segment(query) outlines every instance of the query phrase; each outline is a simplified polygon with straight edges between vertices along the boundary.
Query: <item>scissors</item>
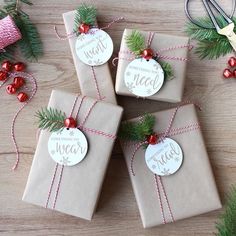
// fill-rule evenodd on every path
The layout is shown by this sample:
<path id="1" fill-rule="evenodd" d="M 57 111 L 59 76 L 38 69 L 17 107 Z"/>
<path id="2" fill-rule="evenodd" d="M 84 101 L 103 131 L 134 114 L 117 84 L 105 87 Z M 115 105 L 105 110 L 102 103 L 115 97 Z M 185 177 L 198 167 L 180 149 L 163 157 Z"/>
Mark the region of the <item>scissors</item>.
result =
<path id="1" fill-rule="evenodd" d="M 236 35 L 234 32 L 234 28 L 235 26 L 233 21 L 232 20 L 233 15 L 235 11 L 236 5 L 236 0 L 233 0 L 233 5 L 231 14 L 228 16 L 215 0 L 202 0 L 202 1 L 207 12 L 213 24 L 212 26 L 204 25 L 197 21 L 193 19 L 189 12 L 189 4 L 190 0 L 185 0 L 185 12 L 190 21 L 194 24 L 202 28 L 209 29 L 216 29 L 216 30 L 218 34 L 226 36 L 234 50 L 235 52 L 236 50 Z M 217 20 L 212 10 L 213 7 L 223 18 L 224 18 L 227 23 L 226 27 L 221 28 L 217 22 Z"/>

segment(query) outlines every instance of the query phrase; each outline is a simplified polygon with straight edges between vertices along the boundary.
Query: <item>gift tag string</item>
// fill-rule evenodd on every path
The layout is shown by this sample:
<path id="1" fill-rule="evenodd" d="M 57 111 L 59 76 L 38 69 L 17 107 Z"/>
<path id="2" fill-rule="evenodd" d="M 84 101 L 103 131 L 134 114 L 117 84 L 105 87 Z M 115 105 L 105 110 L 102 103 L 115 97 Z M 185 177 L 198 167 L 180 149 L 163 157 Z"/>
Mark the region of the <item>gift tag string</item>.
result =
<path id="1" fill-rule="evenodd" d="M 166 48 L 163 48 L 155 52 L 154 58 L 155 57 L 158 59 L 162 59 L 180 61 L 187 61 L 188 59 L 184 57 L 180 57 L 164 55 L 162 53 L 176 50 L 186 48 L 189 50 L 192 50 L 193 46 L 194 45 L 187 44 L 183 44 L 185 45 L 178 45 Z M 120 50 L 118 54 L 118 57 L 115 57 L 112 61 L 113 66 L 116 66 L 116 61 L 121 59 L 122 60 L 132 61 L 137 58 L 140 58 L 140 56 L 136 56 L 135 53 L 134 53 L 127 49 L 128 50 Z M 155 35 L 155 33 L 153 32 L 149 32 L 149 33 L 146 44 L 147 48 L 150 48 Z"/>
<path id="2" fill-rule="evenodd" d="M 78 31 L 76 31 L 74 30 L 73 32 L 69 33 L 64 36 L 60 36 L 58 32 L 57 28 L 54 24 L 54 30 L 56 35 L 58 39 L 62 40 L 66 40 L 77 36 L 78 35 Z M 90 28 L 98 28 L 98 29 L 98 30 L 102 30 L 110 28 L 113 24 L 118 22 L 125 19 L 123 18 L 125 17 L 119 17 L 115 19 L 114 19 L 109 23 L 105 26 L 101 28 L 99 28 L 97 27 L 99 26 L 93 26 Z M 89 32 L 88 33 L 89 35 Z"/>
<path id="3" fill-rule="evenodd" d="M 179 104 L 174 110 L 167 127 L 165 131 L 157 134 L 159 138 L 159 142 L 163 141 L 166 137 L 171 137 L 176 135 L 181 134 L 199 129 L 200 128 L 200 124 L 197 122 L 189 125 L 183 126 L 185 127 L 171 129 L 173 125 L 174 121 L 175 118 L 177 113 L 180 108 L 186 105 L 191 104 L 195 105 L 200 111 L 201 109 L 201 107 L 196 103 L 194 103 L 190 101 L 186 101 L 184 102 Z M 144 145 L 148 144 L 149 143 L 145 140 L 135 144 L 134 150 L 131 157 L 130 165 L 130 169 L 133 176 L 135 176 L 134 168 L 133 167 L 135 155 L 140 148 Z"/>

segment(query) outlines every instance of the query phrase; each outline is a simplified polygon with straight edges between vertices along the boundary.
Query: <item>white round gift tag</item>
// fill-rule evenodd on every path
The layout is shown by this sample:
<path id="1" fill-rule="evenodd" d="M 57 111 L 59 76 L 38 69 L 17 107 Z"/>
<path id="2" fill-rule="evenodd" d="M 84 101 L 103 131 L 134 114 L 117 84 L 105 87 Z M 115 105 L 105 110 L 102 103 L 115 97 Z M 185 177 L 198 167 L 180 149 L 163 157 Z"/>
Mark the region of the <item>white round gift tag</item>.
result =
<path id="1" fill-rule="evenodd" d="M 48 151 L 53 160 L 58 163 L 62 165 L 68 166 L 72 166 L 77 164 L 82 161 L 85 157 L 88 149 L 88 145 L 87 140 L 85 136 L 79 129 L 75 128 L 70 129 L 68 130 L 65 128 L 60 131 L 56 132 L 53 132 L 49 138 L 48 145 Z"/>
<path id="2" fill-rule="evenodd" d="M 131 92 L 137 96 L 142 97 L 146 97 L 151 96 L 158 92 L 161 88 L 163 84 L 164 80 L 164 72 L 161 66 L 158 62 L 153 59 L 147 60 L 142 58 L 138 58 L 129 63 L 125 71 L 124 78 L 125 84 L 130 92 Z"/>
<path id="3" fill-rule="evenodd" d="M 165 176 L 173 174 L 178 171 L 178 170 L 181 166 L 183 161 L 183 153 L 181 148 L 177 142 L 172 139 L 166 137 L 163 141 L 154 145 L 148 145 L 148 146 L 145 153 L 145 160 L 148 167 L 152 172 L 156 174 L 161 176 Z"/>
<path id="4" fill-rule="evenodd" d="M 77 56 L 78 56 L 81 61 L 88 65 L 93 66 L 97 66 L 101 65 L 105 63 L 109 60 L 112 55 L 113 51 L 113 42 L 110 36 L 104 31 L 97 28 L 91 28 L 88 33 L 84 34 L 80 34 L 77 39 L 75 47 Z"/>

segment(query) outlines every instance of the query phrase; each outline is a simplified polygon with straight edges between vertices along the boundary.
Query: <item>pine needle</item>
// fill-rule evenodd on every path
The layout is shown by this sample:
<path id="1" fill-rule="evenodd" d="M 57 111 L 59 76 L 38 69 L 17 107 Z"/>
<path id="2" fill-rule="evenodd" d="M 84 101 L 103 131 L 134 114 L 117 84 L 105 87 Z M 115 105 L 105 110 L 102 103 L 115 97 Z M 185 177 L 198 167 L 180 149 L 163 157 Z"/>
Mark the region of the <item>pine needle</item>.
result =
<path id="1" fill-rule="evenodd" d="M 22 53 L 27 60 L 32 61 L 37 61 L 38 58 L 43 55 L 42 43 L 40 39 L 40 37 L 36 27 L 35 26 L 30 20 L 27 16 L 21 14 L 16 17 L 15 18 L 17 26 L 21 29 L 22 39 L 17 42 L 17 44 L 20 48 Z"/>
<path id="2" fill-rule="evenodd" d="M 50 132 L 54 132 L 59 130 L 63 128 L 64 126 L 64 121 L 66 117 L 65 113 L 59 110 L 51 108 L 44 108 L 37 112 L 35 116 L 38 118 L 38 128 L 41 129 L 45 129 L 49 131 Z"/>
<path id="3" fill-rule="evenodd" d="M 145 39 L 143 35 L 138 31 L 137 30 L 133 30 L 131 34 L 127 36 L 125 40 L 126 40 L 126 43 L 130 51 L 134 53 L 135 53 L 138 57 L 141 53 L 145 48 Z"/>
<path id="4" fill-rule="evenodd" d="M 153 129 L 155 122 L 155 118 L 153 115 L 149 114 L 145 114 L 142 119 L 142 121 L 136 122 L 125 122 L 122 124 L 118 135 L 120 139 L 124 140 L 133 141 L 144 141 L 148 135 L 152 134 L 153 133 Z"/>
<path id="5" fill-rule="evenodd" d="M 85 4 L 83 4 L 77 8 L 75 15 L 75 22 L 74 31 L 77 32 L 80 25 L 84 23 L 85 24 L 92 26 L 94 26 L 96 22 L 97 12 L 96 8 L 93 6 L 89 6 Z"/>
<path id="6" fill-rule="evenodd" d="M 232 46 L 231 45 L 226 37 L 222 35 L 219 35 L 215 29 L 207 29 L 197 26 L 191 22 L 189 22 L 186 26 L 186 33 L 189 35 L 191 39 L 194 39 L 198 41 L 197 46 L 195 50 L 195 52 L 199 57 L 201 59 L 216 59 L 227 54 L 232 52 L 233 50 Z M 211 19 L 210 21 L 209 17 L 204 17 L 206 18 L 200 18 L 198 19 L 199 23 L 200 23 L 207 26 L 212 26 Z M 221 28 L 226 26 L 227 23 L 225 21 L 222 17 L 217 17 L 217 21 Z M 234 16 L 233 20 L 235 24 L 236 22 L 236 18 Z M 236 28 L 235 31 L 236 33 Z"/>
<path id="7" fill-rule="evenodd" d="M 160 64 L 164 72 L 165 79 L 168 80 L 172 80 L 174 78 L 174 74 L 172 66 L 168 63 L 163 61 L 158 61 Z"/>
<path id="8" fill-rule="evenodd" d="M 233 187 L 228 197 L 228 202 L 225 209 L 224 213 L 221 216 L 219 221 L 216 226 L 216 227 L 218 231 L 217 236 L 235 236 L 236 234 L 236 187 Z"/>

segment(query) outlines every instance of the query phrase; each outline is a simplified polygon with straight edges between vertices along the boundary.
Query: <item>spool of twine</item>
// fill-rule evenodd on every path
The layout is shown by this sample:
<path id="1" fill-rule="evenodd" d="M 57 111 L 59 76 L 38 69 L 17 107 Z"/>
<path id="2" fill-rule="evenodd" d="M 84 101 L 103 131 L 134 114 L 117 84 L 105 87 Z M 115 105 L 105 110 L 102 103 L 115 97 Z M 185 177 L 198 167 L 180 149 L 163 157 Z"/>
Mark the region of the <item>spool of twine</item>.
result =
<path id="1" fill-rule="evenodd" d="M 4 48 L 16 42 L 22 38 L 21 32 L 20 31 L 17 27 L 11 16 L 7 15 L 9 16 L 7 16 L 1 20 L 0 21 L 0 50 L 4 50 Z"/>

